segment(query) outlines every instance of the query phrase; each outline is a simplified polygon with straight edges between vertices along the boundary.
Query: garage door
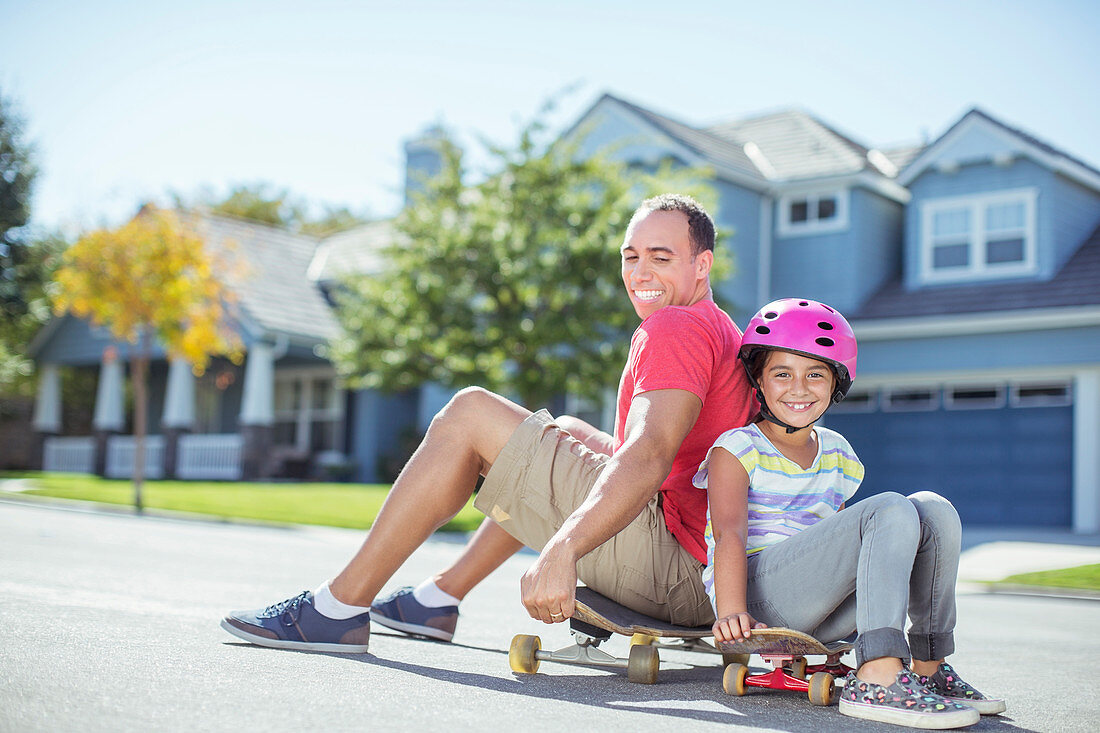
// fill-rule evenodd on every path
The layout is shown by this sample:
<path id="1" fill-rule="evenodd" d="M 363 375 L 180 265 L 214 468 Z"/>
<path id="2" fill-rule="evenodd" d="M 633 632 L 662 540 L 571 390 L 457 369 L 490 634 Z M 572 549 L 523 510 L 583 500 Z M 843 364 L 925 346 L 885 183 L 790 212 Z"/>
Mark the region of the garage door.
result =
<path id="1" fill-rule="evenodd" d="M 847 436 L 866 468 L 866 476 L 857 498 L 884 491 L 897 491 L 904 494 L 919 490 L 934 490 L 952 500 L 965 524 L 1069 527 L 1072 520 L 1072 401 L 1069 384 L 1049 383 L 1044 384 L 956 386 L 883 390 L 876 393 L 854 393 L 852 402 L 829 411 L 825 424 Z"/>

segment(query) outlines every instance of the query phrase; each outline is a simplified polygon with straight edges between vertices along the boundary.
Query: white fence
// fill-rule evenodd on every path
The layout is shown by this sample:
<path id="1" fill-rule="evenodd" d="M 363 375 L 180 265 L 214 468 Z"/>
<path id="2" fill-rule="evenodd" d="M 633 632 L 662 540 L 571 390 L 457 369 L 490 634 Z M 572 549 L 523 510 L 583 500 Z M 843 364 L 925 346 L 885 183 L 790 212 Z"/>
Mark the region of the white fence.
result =
<path id="1" fill-rule="evenodd" d="M 239 434 L 199 434 L 180 436 L 179 442 L 176 475 L 182 479 L 207 479 L 240 480 L 242 472 L 241 467 L 243 447 L 243 440 Z"/>
<path id="2" fill-rule="evenodd" d="M 136 452 L 136 439 L 129 435 L 113 435 L 108 438 L 105 471 L 107 478 L 129 478 L 133 475 Z M 144 438 L 144 478 L 155 479 L 162 478 L 164 474 L 164 437 L 159 435 L 149 435 Z"/>
<path id="3" fill-rule="evenodd" d="M 91 437 L 49 437 L 44 440 L 43 463 L 43 470 L 53 472 L 93 473 L 94 469 L 95 453 L 95 439 Z"/>

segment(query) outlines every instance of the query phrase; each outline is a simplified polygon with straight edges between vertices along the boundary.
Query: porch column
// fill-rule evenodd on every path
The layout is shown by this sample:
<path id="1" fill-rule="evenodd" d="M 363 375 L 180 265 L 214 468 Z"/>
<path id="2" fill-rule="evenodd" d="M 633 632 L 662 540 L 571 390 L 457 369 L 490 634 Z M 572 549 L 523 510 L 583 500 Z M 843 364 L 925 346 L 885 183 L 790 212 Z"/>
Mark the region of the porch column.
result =
<path id="1" fill-rule="evenodd" d="M 32 456 L 33 468 L 42 469 L 44 458 L 44 443 L 47 438 L 60 433 L 62 425 L 60 376 L 58 364 L 39 364 L 39 376 L 33 418 L 33 427 L 35 432 Z"/>
<path id="2" fill-rule="evenodd" d="M 195 381 L 190 364 L 182 359 L 170 359 L 163 415 L 161 421 L 165 443 L 164 464 L 164 478 L 175 478 L 178 464 L 178 448 L 180 436 L 194 430 L 195 412 Z"/>
<path id="3" fill-rule="evenodd" d="M 93 424 L 93 431 L 96 443 L 96 454 L 94 466 L 95 474 L 105 477 L 106 465 L 107 442 L 110 435 L 122 432 L 125 426 L 124 403 L 124 369 L 116 348 L 112 346 L 104 349 L 97 387 Z"/>
<path id="4" fill-rule="evenodd" d="M 1080 533 L 1100 533 L 1100 452 L 1097 448 L 1100 444 L 1100 370 L 1088 370 L 1077 373 L 1074 380 L 1073 469 L 1073 531 Z"/>
<path id="5" fill-rule="evenodd" d="M 272 344 L 257 342 L 250 347 L 246 360 L 241 410 L 239 418 L 240 429 L 243 441 L 242 475 L 245 480 L 270 477 L 273 468 L 269 460 L 270 450 L 273 440 L 274 408 L 274 359 Z"/>

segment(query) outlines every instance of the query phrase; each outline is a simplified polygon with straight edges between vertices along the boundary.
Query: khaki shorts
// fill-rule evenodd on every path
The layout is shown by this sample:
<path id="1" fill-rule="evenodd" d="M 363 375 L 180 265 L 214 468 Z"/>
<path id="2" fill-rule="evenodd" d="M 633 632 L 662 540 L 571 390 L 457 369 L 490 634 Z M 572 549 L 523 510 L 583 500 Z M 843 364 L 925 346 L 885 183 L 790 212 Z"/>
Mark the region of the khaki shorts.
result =
<path id="1" fill-rule="evenodd" d="M 539 551 L 586 497 L 610 458 L 592 451 L 556 425 L 545 409 L 530 416 L 517 428 L 487 474 L 474 505 L 522 543 Z M 683 549 L 667 528 L 656 496 L 626 528 L 579 560 L 577 568 L 579 579 L 598 592 L 636 611 L 681 625 L 693 626 L 713 623 L 714 614 L 701 582 L 702 564 Z"/>

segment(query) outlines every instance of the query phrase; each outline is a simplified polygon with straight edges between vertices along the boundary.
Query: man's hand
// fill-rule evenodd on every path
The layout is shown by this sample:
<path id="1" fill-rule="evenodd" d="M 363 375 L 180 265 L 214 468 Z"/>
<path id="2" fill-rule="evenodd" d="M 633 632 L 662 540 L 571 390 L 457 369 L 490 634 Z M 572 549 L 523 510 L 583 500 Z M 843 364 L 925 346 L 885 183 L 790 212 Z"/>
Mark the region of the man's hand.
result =
<path id="1" fill-rule="evenodd" d="M 576 561 L 565 552 L 548 545 L 536 561 L 521 578 L 521 600 L 531 617 L 549 624 L 562 622 L 573 615 L 577 580 Z"/>

